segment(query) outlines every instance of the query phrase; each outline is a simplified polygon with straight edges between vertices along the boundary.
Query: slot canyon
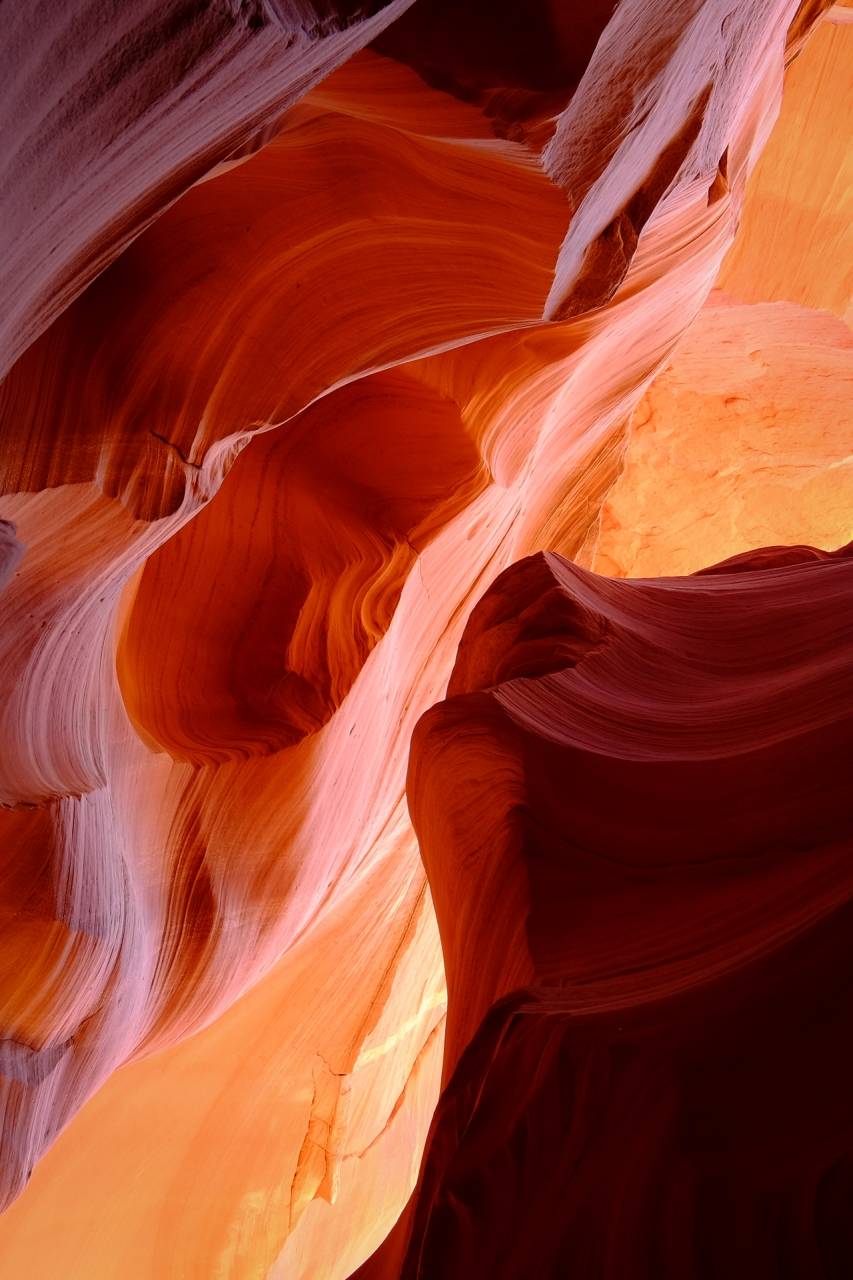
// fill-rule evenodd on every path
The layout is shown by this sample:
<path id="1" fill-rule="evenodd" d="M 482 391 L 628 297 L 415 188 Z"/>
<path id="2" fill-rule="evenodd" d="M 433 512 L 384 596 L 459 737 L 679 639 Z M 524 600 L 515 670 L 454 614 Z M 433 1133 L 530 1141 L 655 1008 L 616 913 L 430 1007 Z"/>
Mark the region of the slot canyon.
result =
<path id="1" fill-rule="evenodd" d="M 0 414 L 0 1280 L 851 1280 L 853 1256 L 853 0 L 36 0 L 4 10 Z"/>

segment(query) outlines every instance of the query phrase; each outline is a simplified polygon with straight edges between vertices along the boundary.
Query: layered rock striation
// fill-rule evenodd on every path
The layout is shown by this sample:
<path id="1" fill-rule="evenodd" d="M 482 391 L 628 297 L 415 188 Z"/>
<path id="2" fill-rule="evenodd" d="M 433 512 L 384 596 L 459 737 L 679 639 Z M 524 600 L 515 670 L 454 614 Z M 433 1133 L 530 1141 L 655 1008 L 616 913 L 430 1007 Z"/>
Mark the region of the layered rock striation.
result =
<path id="1" fill-rule="evenodd" d="M 629 574 L 631 555 L 605 543 L 644 471 L 642 398 L 678 381 L 679 344 L 697 316 L 712 365 L 747 331 L 757 351 L 777 350 L 777 313 L 749 306 L 702 310 L 738 227 L 751 173 L 779 110 L 784 70 L 825 28 L 827 4 L 784 0 L 594 3 L 575 15 L 558 3 L 494 4 L 296 2 L 125 4 L 94 0 L 15 14 L 8 27 L 3 101 L 6 255 L 0 398 L 0 805 L 0 1182 L 2 1266 L 33 1277 L 346 1277 L 387 1235 L 413 1187 L 439 1083 L 447 998 L 438 929 L 404 795 L 410 736 L 421 714 L 444 695 L 470 607 L 509 564 L 545 547 Z M 789 425 L 782 361 L 821 409 L 814 494 L 841 516 L 844 469 L 832 384 L 849 352 L 833 323 L 806 310 L 835 292 L 794 297 L 785 348 L 760 385 Z M 775 527 L 775 497 L 748 528 L 750 545 L 831 538 L 823 529 Z M 748 263 L 725 285 L 738 299 L 765 286 Z M 732 515 L 728 544 L 714 554 L 741 550 L 748 525 Z M 678 536 L 702 543 L 708 527 L 687 521 Z M 762 439 L 761 414 L 741 438 Z"/>
<path id="2" fill-rule="evenodd" d="M 851 548 L 830 554 L 803 547 L 778 547 L 745 554 L 689 577 L 616 581 L 589 574 L 550 552 L 525 559 L 501 575 L 470 616 L 445 700 L 426 714 L 414 733 L 408 786 L 410 807 L 435 902 L 446 966 L 449 998 L 443 1089 L 413 1203 L 380 1253 L 358 1273 L 365 1277 L 562 1276 L 753 1277 L 846 1275 L 853 1253 L 848 1213 L 853 1125 L 847 1081 L 853 1062 L 853 1021 L 849 1007 L 853 821 L 846 767 L 853 723 L 853 649 L 847 617 L 853 581 Z"/>

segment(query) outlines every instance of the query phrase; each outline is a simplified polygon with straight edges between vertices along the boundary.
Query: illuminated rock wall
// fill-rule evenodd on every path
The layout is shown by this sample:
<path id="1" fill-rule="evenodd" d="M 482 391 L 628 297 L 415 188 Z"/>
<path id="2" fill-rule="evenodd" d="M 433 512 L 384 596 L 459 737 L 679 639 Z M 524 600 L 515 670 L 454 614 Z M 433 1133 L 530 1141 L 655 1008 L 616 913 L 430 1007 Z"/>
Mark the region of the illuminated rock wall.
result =
<path id="1" fill-rule="evenodd" d="M 5 579 L 0 647 L 0 1093 L 2 1097 L 0 1254 L 10 1275 L 344 1278 L 384 1239 L 413 1188 L 439 1087 L 446 997 L 439 933 L 404 795 L 410 739 L 420 715 L 444 696 L 469 611 L 504 568 L 545 547 L 618 575 L 655 552 L 654 574 L 678 572 L 763 542 L 843 542 L 844 442 L 838 419 L 851 351 L 840 322 L 808 311 L 830 295 L 799 292 L 782 312 L 750 305 L 763 278 L 741 266 L 705 304 L 738 228 L 752 241 L 748 183 L 779 109 L 786 58 L 798 74 L 828 30 L 821 3 L 622 0 L 570 13 L 564 4 L 443 4 L 244 3 L 129 5 L 100 1 L 19 11 L 7 30 L 4 367 L 0 396 L 0 573 Z M 800 396 L 815 402 L 812 435 L 795 430 Z M 692 398 L 690 430 L 678 427 L 678 396 Z M 773 476 L 753 475 L 756 450 L 771 457 Z M 661 423 L 659 455 L 647 443 L 649 420 Z M 650 528 L 656 484 L 666 515 Z M 769 444 L 753 413 L 776 424 Z"/>

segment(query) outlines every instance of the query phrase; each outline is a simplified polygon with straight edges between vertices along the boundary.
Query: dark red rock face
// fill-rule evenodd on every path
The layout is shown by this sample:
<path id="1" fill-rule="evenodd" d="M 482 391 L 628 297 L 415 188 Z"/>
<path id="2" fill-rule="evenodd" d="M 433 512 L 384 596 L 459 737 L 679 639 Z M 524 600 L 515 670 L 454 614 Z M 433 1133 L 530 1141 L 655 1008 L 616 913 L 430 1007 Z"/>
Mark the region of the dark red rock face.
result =
<path id="1" fill-rule="evenodd" d="M 617 582 L 596 577 L 553 555 L 533 556 L 503 573 L 475 610 L 464 634 L 448 698 L 423 717 L 413 737 L 408 796 L 439 919 L 449 987 L 445 1080 L 413 1205 L 386 1246 L 361 1276 L 646 1277 L 658 1280 L 849 1276 L 853 1267 L 853 1093 L 853 952 L 853 801 L 848 780 L 853 732 L 852 560 L 850 549 L 831 555 L 804 548 L 768 548 L 691 577 Z M 537 646 L 565 655 L 559 668 L 543 671 Z"/>

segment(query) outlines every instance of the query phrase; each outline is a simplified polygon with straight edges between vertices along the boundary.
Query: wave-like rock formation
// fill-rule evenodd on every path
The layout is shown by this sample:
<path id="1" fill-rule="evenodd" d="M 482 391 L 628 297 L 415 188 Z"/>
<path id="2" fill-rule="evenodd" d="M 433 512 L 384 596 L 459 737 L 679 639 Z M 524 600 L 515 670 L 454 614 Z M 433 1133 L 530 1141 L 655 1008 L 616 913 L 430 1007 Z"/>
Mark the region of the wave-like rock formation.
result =
<path id="1" fill-rule="evenodd" d="M 61 4 L 40 0 L 35 6 L 17 6 L 4 25 L 2 117 L 4 124 L 4 235 L 9 250 L 4 256 L 0 371 L 5 373 L 14 360 L 119 253 L 178 196 L 217 166 L 257 150 L 289 108 L 311 86 L 360 49 L 410 6 L 411 0 L 216 0 L 212 3 L 177 0 L 75 0 Z"/>
<path id="2" fill-rule="evenodd" d="M 434 1119 L 415 1202 L 383 1249 L 359 1275 L 405 1277 L 654 1276 L 663 1279 L 848 1275 L 853 1257 L 851 1222 L 853 1019 L 850 1008 L 853 818 L 846 764 L 853 746 L 853 646 L 845 613 L 853 590 L 853 548 L 833 554 L 792 546 L 743 554 L 692 577 L 617 581 L 594 576 L 551 553 L 529 557 L 502 574 L 470 616 L 445 700 L 420 720 L 413 741 L 408 794 L 441 930 L 449 994 L 444 1091 Z"/>
<path id="3" fill-rule="evenodd" d="M 518 557 L 546 548 L 627 574 L 644 536 L 638 496 L 655 477 L 676 503 L 680 424 L 657 460 L 643 452 L 649 405 L 687 383 L 703 405 L 707 458 L 697 461 L 680 536 L 699 549 L 689 568 L 757 543 L 843 540 L 833 523 L 776 522 L 777 496 L 747 525 L 738 507 L 755 498 L 754 451 L 769 448 L 762 423 L 780 417 L 777 447 L 814 470 L 789 486 L 841 514 L 845 478 L 835 381 L 850 353 L 833 319 L 805 310 L 837 298 L 829 286 L 782 311 L 707 299 L 738 229 L 755 238 L 746 185 L 777 117 L 788 62 L 812 102 L 825 61 L 807 61 L 837 11 L 820 0 L 599 0 L 586 6 L 411 0 L 46 1 L 10 15 L 4 35 L 4 309 L 0 330 L 0 850 L 0 1272 L 46 1278 L 255 1277 L 343 1280 L 384 1240 L 411 1192 L 439 1088 L 447 995 L 436 918 L 404 797 L 410 737 L 422 713 L 443 696 L 471 606 Z M 732 545 L 702 525 L 692 488 L 713 478 L 719 386 L 741 380 L 755 412 L 733 407 L 747 479 L 712 493 Z M 765 294 L 761 272 L 735 263 L 725 288 L 745 303 Z M 818 405 L 800 457 L 792 423 L 798 394 Z M 632 552 L 607 540 L 630 509 L 638 540 Z M 761 357 L 741 368 L 729 348 L 746 340 Z M 698 315 L 702 355 L 678 346 Z"/>

